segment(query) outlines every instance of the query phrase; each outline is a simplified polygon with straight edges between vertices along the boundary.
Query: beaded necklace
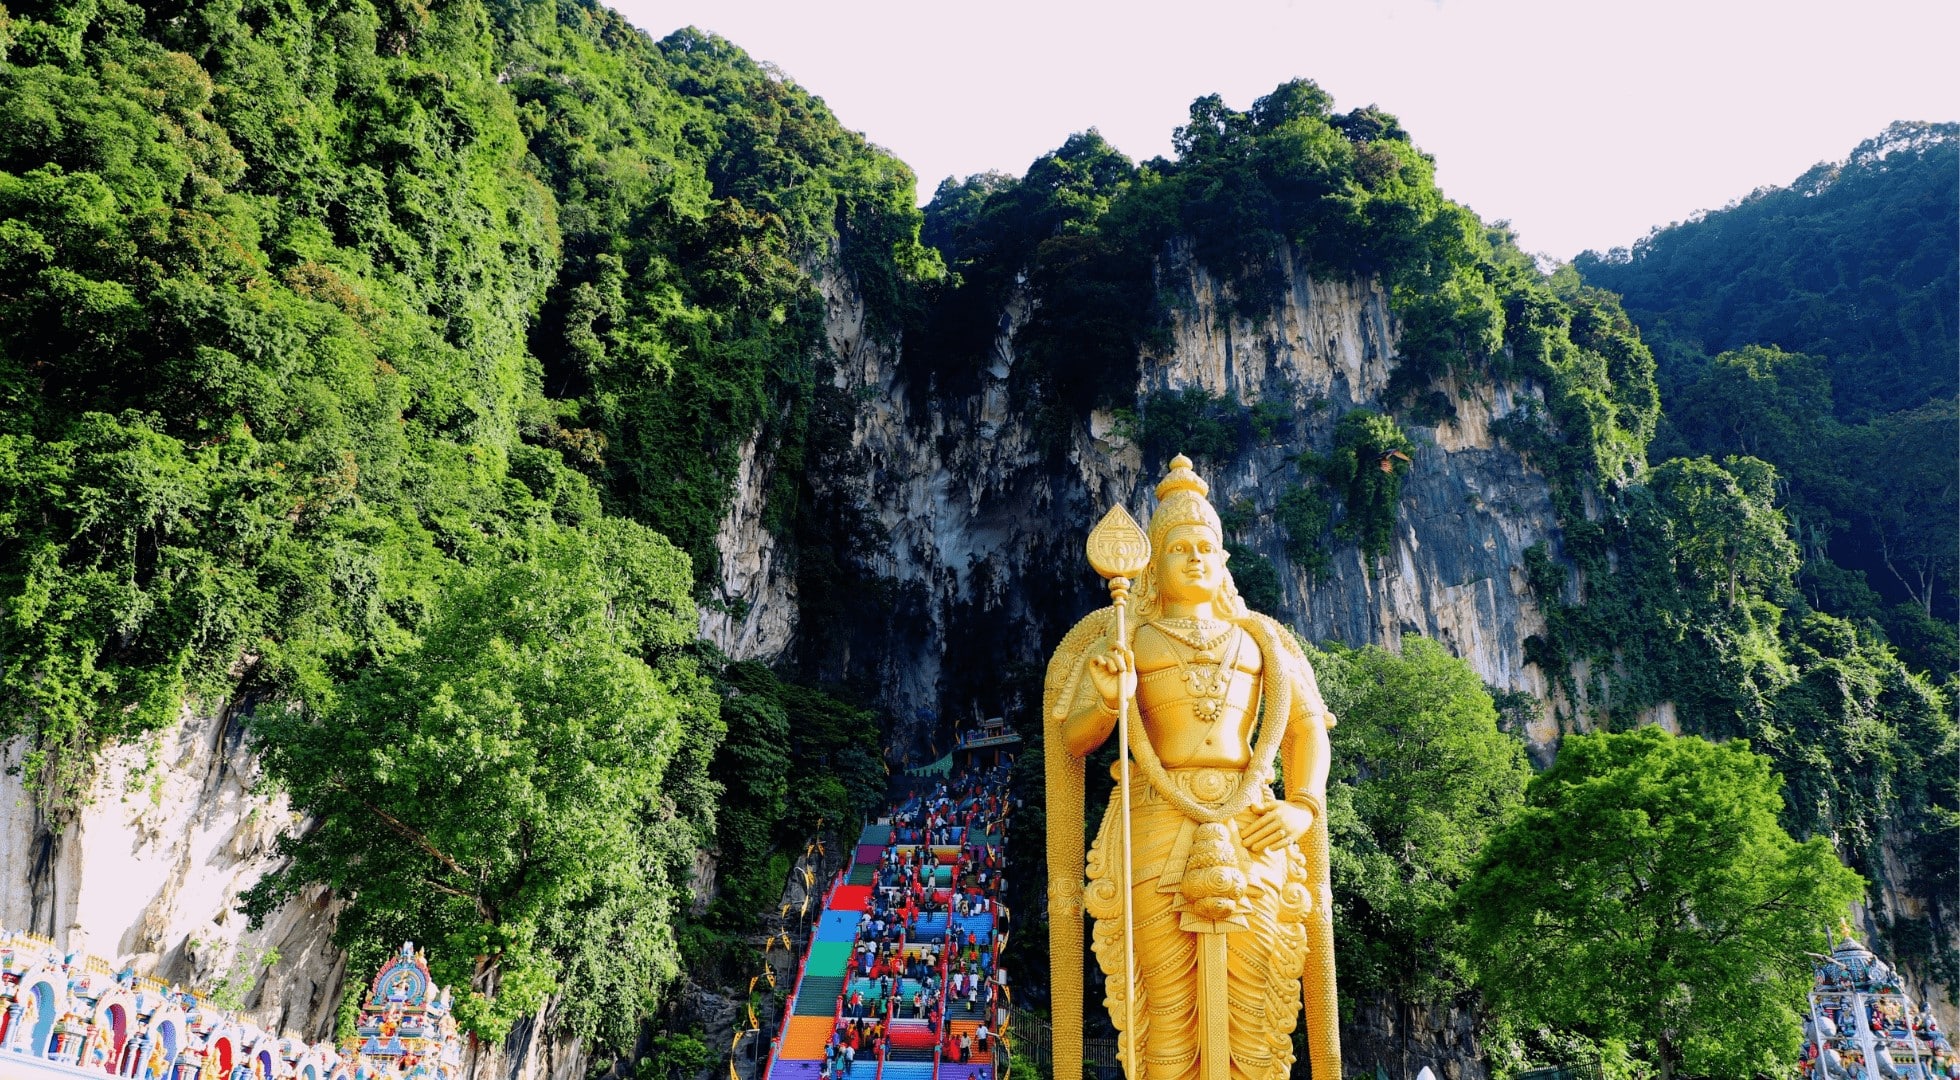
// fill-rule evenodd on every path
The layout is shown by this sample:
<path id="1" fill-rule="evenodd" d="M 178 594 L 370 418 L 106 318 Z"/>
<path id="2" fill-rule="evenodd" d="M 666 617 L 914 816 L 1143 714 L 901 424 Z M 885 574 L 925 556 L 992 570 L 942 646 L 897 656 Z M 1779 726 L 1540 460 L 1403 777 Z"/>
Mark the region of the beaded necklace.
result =
<path id="1" fill-rule="evenodd" d="M 1171 649 L 1172 658 L 1193 700 L 1192 706 L 1195 717 L 1215 727 L 1223 714 L 1232 673 L 1245 641 L 1244 635 L 1235 637 L 1230 654 L 1215 663 L 1213 649 L 1224 643 L 1235 627 L 1228 622 L 1223 632 L 1211 639 L 1194 642 L 1163 627 L 1161 621 L 1151 624 L 1167 637 L 1194 650 L 1192 663 L 1187 663 L 1176 648 Z"/>

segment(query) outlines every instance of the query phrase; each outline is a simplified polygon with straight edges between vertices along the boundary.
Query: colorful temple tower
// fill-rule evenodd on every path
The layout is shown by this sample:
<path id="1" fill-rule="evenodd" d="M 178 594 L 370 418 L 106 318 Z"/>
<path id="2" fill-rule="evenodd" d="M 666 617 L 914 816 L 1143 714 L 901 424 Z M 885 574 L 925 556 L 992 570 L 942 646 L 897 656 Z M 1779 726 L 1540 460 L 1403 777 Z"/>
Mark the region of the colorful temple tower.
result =
<path id="1" fill-rule="evenodd" d="M 408 942 L 377 974 L 362 1000 L 356 1035 L 339 1048 L 329 1041 L 314 1043 L 264 1030 L 245 1017 L 216 1007 L 198 994 L 136 975 L 126 963 L 118 971 L 102 958 L 61 951 L 47 937 L 0 931 L 0 1080 L 49 1076 L 105 1076 L 139 1080 L 452 1080 L 461 1073 L 462 1041 L 450 1016 L 450 993 L 432 984 L 424 957 Z"/>
<path id="2" fill-rule="evenodd" d="M 1960 1080 L 1960 1063 L 1948 1038 L 1929 1011 L 1919 1009 L 1905 991 L 1902 976 L 1847 933 L 1829 957 L 1820 958 L 1809 1000 L 1810 1008 L 1801 1070 L 1804 1080 Z"/>
<path id="3" fill-rule="evenodd" d="M 355 1080 L 384 1077 L 406 1080 L 449 1080 L 460 1067 L 462 1044 L 450 1013 L 450 992 L 432 984 L 424 955 L 410 943 L 403 944 L 397 956 L 377 973 L 363 1001 L 355 1035 L 347 1044 L 348 1055 L 356 1060 Z"/>

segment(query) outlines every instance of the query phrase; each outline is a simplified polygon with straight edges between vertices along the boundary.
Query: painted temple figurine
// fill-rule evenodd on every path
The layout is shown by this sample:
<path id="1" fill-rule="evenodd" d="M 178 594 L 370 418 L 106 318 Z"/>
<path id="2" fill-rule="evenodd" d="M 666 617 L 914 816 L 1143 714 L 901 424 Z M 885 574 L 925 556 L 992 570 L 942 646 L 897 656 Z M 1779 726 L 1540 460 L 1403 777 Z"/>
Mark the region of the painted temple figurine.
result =
<path id="1" fill-rule="evenodd" d="M 1222 524 L 1189 460 L 1179 455 L 1156 490 L 1159 501 L 1145 534 L 1117 507 L 1090 538 L 1090 561 L 1110 582 L 1113 605 L 1089 614 L 1067 634 L 1049 663 L 1044 692 L 1055 1080 L 1081 1080 L 1082 913 L 1094 918 L 1093 943 L 1128 1080 L 1285 1080 L 1294 1061 L 1292 1038 L 1304 997 L 1313 1080 L 1340 1080 L 1340 1066 L 1324 808 L 1332 718 L 1305 654 L 1285 626 L 1244 606 L 1227 569 Z M 1129 760 L 1112 767 L 1119 780 L 1092 849 L 1084 860 L 1084 759 L 1108 741 L 1128 744 Z"/>
<path id="2" fill-rule="evenodd" d="M 80 1075 L 123 1077 L 129 1080 L 357 1080 L 362 1076 L 404 1080 L 452 1080 L 461 1073 L 462 1039 L 451 1014 L 452 994 L 432 983 L 424 956 L 407 942 L 364 989 L 356 983 L 347 992 L 362 995 L 356 1035 L 344 1048 L 270 1032 L 187 991 L 136 975 L 127 962 L 119 970 L 74 948 L 63 954 L 37 935 L 0 931 L 0 1074 L 10 1056 L 33 1059 L 37 1065 Z"/>

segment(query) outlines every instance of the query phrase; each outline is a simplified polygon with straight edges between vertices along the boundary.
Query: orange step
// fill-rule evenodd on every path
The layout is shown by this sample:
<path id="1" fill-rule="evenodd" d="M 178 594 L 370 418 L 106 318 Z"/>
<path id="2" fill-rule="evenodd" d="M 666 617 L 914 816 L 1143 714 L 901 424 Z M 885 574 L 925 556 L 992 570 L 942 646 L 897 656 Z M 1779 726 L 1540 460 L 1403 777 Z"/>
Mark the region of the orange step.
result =
<path id="1" fill-rule="evenodd" d="M 784 1060 L 821 1060 L 826 1045 L 834 1030 L 832 1019 L 826 1016 L 792 1016 L 784 1033 L 780 1057 Z"/>
<path id="2" fill-rule="evenodd" d="M 972 1035 L 978 1030 L 978 1021 L 952 1020 L 947 1025 L 956 1042 L 961 1035 Z M 991 1029 L 987 1052 L 981 1052 L 976 1038 L 974 1048 L 969 1057 L 968 1064 L 991 1063 L 993 1059 L 992 1051 L 995 1040 Z"/>

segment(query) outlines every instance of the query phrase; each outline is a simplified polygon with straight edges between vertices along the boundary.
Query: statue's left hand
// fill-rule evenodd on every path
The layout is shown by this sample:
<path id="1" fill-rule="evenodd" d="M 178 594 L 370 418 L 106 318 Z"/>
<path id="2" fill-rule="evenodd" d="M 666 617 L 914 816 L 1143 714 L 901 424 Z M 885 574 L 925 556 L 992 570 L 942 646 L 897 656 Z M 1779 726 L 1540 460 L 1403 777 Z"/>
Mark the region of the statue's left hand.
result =
<path id="1" fill-rule="evenodd" d="M 1248 850 L 1258 852 L 1295 844 L 1313 826 L 1313 810 L 1290 802 L 1275 801 L 1266 805 L 1251 826 L 1244 831 L 1243 838 Z"/>

